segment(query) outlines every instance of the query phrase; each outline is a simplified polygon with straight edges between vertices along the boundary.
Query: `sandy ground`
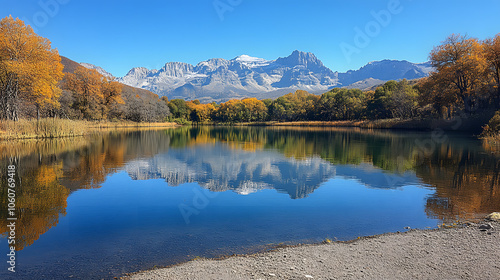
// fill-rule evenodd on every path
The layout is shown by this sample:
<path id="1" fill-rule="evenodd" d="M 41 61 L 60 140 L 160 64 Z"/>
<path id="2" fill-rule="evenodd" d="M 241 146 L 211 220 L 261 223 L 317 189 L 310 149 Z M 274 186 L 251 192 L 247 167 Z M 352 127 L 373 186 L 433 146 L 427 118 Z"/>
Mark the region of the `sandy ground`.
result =
<path id="1" fill-rule="evenodd" d="M 168 268 L 158 269 L 136 274 L 125 279 L 500 279 L 500 222 L 485 222 L 484 223 L 463 225 L 453 228 L 430 230 L 413 230 L 403 233 L 390 233 L 374 237 L 368 237 L 350 242 L 335 242 L 326 244 L 281 248 L 274 251 L 252 255 L 231 257 L 223 260 L 197 260 Z M 492 225 L 492 229 L 481 231 L 478 226 L 488 223 Z"/>

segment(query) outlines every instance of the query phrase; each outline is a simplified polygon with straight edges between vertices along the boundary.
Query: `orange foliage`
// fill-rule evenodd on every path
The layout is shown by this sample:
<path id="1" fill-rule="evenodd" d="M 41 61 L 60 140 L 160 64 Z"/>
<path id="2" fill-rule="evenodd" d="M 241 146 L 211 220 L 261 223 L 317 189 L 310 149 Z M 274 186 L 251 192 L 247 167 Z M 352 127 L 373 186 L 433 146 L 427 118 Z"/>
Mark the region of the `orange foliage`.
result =
<path id="1" fill-rule="evenodd" d="M 431 62 L 437 71 L 431 74 L 429 81 L 438 86 L 438 91 L 442 91 L 447 94 L 452 94 L 462 99 L 464 107 L 469 111 L 474 105 L 473 99 L 480 88 L 484 85 L 487 67 L 486 61 L 481 43 L 476 38 L 470 38 L 456 34 L 452 34 L 440 45 L 434 48 L 430 55 Z"/>
<path id="2" fill-rule="evenodd" d="M 265 121 L 268 110 L 264 102 L 255 98 L 247 98 L 242 100 L 230 100 L 220 105 L 216 112 L 217 117 L 222 121 L 227 122 L 242 122 Z"/>
<path id="3" fill-rule="evenodd" d="M 17 194 L 16 207 L 18 210 L 16 233 L 16 250 L 20 250 L 32 244 L 43 234 L 52 227 L 57 225 L 59 215 L 66 215 L 67 199 L 69 195 L 69 190 L 60 184 L 59 180 L 62 175 L 62 162 L 51 165 L 41 165 L 38 169 L 33 169 L 23 174 L 21 183 L 17 189 Z M 4 223 L 1 223 L 0 230 L 3 233 L 7 231 Z"/>
<path id="4" fill-rule="evenodd" d="M 186 102 L 186 105 L 190 111 L 190 117 L 192 121 L 197 122 L 202 122 L 209 121 L 212 113 L 215 109 L 215 107 L 211 104 L 202 104 L 198 101 L 196 100 L 194 101 L 190 101 Z"/>
<path id="5" fill-rule="evenodd" d="M 484 48 L 485 57 L 492 72 L 494 79 L 496 83 L 497 90 L 500 90 L 500 33 L 493 38 L 485 40 L 483 44 Z"/>
<path id="6" fill-rule="evenodd" d="M 57 50 L 51 48 L 51 44 L 49 40 L 39 36 L 33 32 L 32 28 L 25 25 L 23 21 L 16 19 L 15 20 L 10 16 L 0 20 L 0 91 L 5 95 L 0 104 L 2 110 L 1 117 L 4 118 L 18 120 L 18 109 L 19 98 L 33 102 L 39 107 L 50 105 L 55 107 L 59 106 L 58 99 L 61 92 L 57 85 L 59 81 L 63 78 L 63 65 L 60 63 L 61 59 Z"/>
<path id="7" fill-rule="evenodd" d="M 67 73 L 64 88 L 75 93 L 78 99 L 77 105 L 84 115 L 85 119 L 99 119 L 106 118 L 109 107 L 114 103 L 123 104 L 124 102 L 121 95 L 123 85 L 115 81 L 112 81 L 100 74 L 95 69 L 87 69 L 82 67 L 77 69 L 74 73 Z"/>

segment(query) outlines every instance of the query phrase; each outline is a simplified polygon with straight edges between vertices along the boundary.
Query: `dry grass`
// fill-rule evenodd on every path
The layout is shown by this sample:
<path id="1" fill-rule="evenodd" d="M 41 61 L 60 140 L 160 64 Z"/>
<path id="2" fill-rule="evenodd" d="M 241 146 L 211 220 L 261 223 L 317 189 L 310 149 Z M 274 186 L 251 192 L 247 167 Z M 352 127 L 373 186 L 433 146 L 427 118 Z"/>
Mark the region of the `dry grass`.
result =
<path id="1" fill-rule="evenodd" d="M 138 122 L 126 121 L 122 121 L 112 122 L 105 121 L 101 122 L 95 122 L 91 123 L 90 127 L 102 129 L 100 128 L 114 128 L 135 127 L 149 127 L 154 128 L 173 127 L 177 126 L 177 124 L 173 122 Z"/>
<path id="2" fill-rule="evenodd" d="M 87 131 L 88 126 L 88 122 L 67 120 L 52 118 L 44 118 L 46 119 L 34 120 L 24 120 L 24 119 L 17 121 L 4 120 L 0 121 L 0 138 L 7 139 L 17 139 L 40 138 L 45 138 L 68 137 L 84 135 Z"/>
<path id="3" fill-rule="evenodd" d="M 369 120 L 347 121 L 305 121 L 283 122 L 274 122 L 252 123 L 241 123 L 235 125 L 263 125 L 265 126 L 296 127 L 356 127 L 374 129 L 395 128 L 410 129 L 422 130 L 423 129 L 430 129 L 432 126 L 430 121 L 420 120 L 412 120 L 390 119 L 384 119 L 380 120 Z"/>
<path id="4" fill-rule="evenodd" d="M 104 129 L 135 128 L 154 128 L 173 127 L 177 125 L 174 123 L 139 123 L 123 121 L 117 122 L 93 122 L 77 120 L 73 120 L 54 118 L 46 118 L 38 120 L 27 120 L 23 119 L 18 121 L 0 120 L 0 139 L 20 139 L 43 138 L 50 138 L 69 137 L 80 136 L 100 131 Z"/>

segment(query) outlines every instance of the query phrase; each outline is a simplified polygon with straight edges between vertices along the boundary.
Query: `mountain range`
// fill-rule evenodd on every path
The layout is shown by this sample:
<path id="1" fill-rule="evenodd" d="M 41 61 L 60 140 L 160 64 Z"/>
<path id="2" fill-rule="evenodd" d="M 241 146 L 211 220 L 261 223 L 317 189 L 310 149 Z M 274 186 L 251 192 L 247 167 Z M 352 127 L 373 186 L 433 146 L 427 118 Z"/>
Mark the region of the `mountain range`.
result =
<path id="1" fill-rule="evenodd" d="M 327 68 L 314 54 L 295 50 L 291 55 L 273 60 L 267 60 L 246 55 L 242 55 L 230 60 L 215 58 L 200 62 L 196 66 L 181 62 L 168 62 L 160 69 L 148 69 L 144 67 L 133 68 L 123 77 L 115 78 L 120 82 L 126 85 L 149 90 L 161 96 L 166 96 L 170 99 L 180 98 L 187 100 L 198 99 L 203 102 L 221 102 L 236 98 L 255 97 L 259 99 L 274 98 L 299 89 L 319 94 L 327 91 L 335 87 L 345 87 L 366 89 L 389 80 L 414 79 L 426 77 L 433 68 L 429 63 L 412 63 L 407 61 L 387 60 L 371 62 L 357 70 L 351 70 L 344 73 L 335 72 Z M 95 69 L 106 77 L 111 75 L 102 68 L 87 63 L 81 63 L 85 68 Z"/>

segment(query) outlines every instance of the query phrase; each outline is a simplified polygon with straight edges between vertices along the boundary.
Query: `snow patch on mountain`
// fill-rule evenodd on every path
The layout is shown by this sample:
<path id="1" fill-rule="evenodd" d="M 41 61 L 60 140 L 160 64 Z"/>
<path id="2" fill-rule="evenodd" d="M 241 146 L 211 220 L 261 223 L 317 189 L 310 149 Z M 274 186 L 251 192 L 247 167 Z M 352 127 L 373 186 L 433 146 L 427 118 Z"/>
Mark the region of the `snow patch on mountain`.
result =
<path id="1" fill-rule="evenodd" d="M 241 63 L 251 68 L 261 67 L 268 66 L 273 61 L 269 61 L 262 58 L 253 57 L 246 55 L 242 55 L 233 59 L 233 60 Z"/>

